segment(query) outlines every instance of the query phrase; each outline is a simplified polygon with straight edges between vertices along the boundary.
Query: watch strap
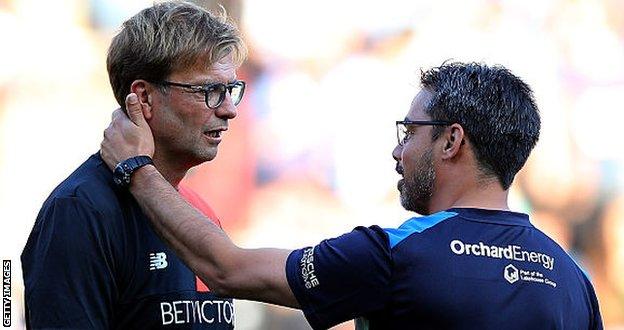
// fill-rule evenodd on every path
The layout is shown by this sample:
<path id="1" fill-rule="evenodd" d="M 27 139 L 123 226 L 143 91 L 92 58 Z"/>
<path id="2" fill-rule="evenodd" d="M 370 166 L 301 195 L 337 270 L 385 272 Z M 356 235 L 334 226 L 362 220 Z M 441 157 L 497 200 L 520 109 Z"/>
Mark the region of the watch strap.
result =
<path id="1" fill-rule="evenodd" d="M 140 155 L 142 156 L 137 156 L 130 158 L 125 161 L 129 164 L 132 169 L 131 171 L 133 172 L 140 168 L 141 167 L 149 164 L 153 164 L 153 161 L 151 157 L 144 155 Z"/>
<path id="2" fill-rule="evenodd" d="M 119 186 L 124 188 L 130 185 L 131 177 L 133 173 L 137 170 L 142 167 L 154 163 L 151 157 L 144 155 L 129 158 L 121 162 L 115 167 L 113 175 L 115 183 Z"/>

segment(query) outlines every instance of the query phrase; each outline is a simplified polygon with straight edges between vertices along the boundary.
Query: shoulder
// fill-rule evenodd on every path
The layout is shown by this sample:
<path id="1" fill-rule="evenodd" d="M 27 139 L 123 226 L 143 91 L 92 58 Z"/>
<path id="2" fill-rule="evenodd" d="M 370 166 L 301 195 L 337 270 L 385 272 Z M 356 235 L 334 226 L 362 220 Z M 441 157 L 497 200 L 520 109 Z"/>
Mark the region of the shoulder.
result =
<path id="1" fill-rule="evenodd" d="M 552 238 L 545 233 L 540 229 L 536 227 L 532 227 L 534 240 L 534 244 L 535 244 L 543 250 L 548 252 L 552 254 L 557 259 L 559 264 L 563 264 L 570 268 L 571 272 L 576 274 L 582 278 L 587 279 L 587 274 L 585 270 L 578 264 L 575 258 L 558 243 Z"/>
<path id="2" fill-rule="evenodd" d="M 409 237 L 411 237 L 416 234 L 420 234 L 426 232 L 452 218 L 456 217 L 459 213 L 446 211 L 435 213 L 427 216 L 419 217 L 413 217 L 404 222 L 402 225 L 397 228 L 387 228 L 383 229 L 387 236 L 391 248 L 393 248 L 400 243 Z"/>
<path id="3" fill-rule="evenodd" d="M 48 218 L 64 219 L 75 224 L 96 218 L 105 223 L 109 223 L 113 220 L 122 217 L 122 204 L 132 201 L 130 194 L 117 188 L 112 181 L 112 175 L 97 153 L 90 157 L 52 191 L 41 207 L 35 226 L 41 226 L 43 222 L 49 222 Z"/>
<path id="4" fill-rule="evenodd" d="M 121 201 L 130 199 L 129 194 L 116 188 L 112 180 L 112 175 L 106 166 L 102 161 L 98 154 L 94 154 L 82 164 L 62 182 L 54 189 L 44 203 L 38 217 L 38 220 L 54 209 L 61 207 L 67 207 L 72 205 L 94 214 L 98 214 L 107 219 L 115 216 L 120 215 Z"/>
<path id="5" fill-rule="evenodd" d="M 67 256 L 74 260 L 79 254 L 69 253 L 64 250 L 81 251 L 85 252 L 90 247 L 108 245 L 119 240 L 126 225 L 120 207 L 118 193 L 114 191 L 114 184 L 107 182 L 106 169 L 101 167 L 101 159 L 94 155 L 77 168 L 72 174 L 56 187 L 43 204 L 36 219 L 22 253 L 22 263 L 36 268 L 38 262 L 47 255 Z"/>
<path id="6" fill-rule="evenodd" d="M 359 250 L 365 245 L 371 246 L 372 245 L 378 245 L 386 250 L 389 243 L 389 238 L 386 230 L 376 225 L 368 227 L 360 226 L 356 227 L 350 232 L 346 233 L 334 238 L 326 239 L 320 242 L 319 246 L 329 245 L 332 246 L 344 246 L 344 248 L 355 250 Z"/>
<path id="7" fill-rule="evenodd" d="M 335 238 L 323 241 L 320 245 L 327 244 L 333 245 L 338 244 L 343 245 L 347 248 L 356 250 L 365 246 L 375 246 L 382 250 L 387 250 L 388 253 L 397 245 L 408 238 L 412 237 L 416 234 L 424 234 L 438 226 L 440 226 L 447 220 L 456 217 L 459 213 L 443 211 L 428 216 L 416 217 L 410 218 L 397 228 L 382 228 L 376 225 L 368 227 L 359 226 L 355 228 L 350 232 Z"/>

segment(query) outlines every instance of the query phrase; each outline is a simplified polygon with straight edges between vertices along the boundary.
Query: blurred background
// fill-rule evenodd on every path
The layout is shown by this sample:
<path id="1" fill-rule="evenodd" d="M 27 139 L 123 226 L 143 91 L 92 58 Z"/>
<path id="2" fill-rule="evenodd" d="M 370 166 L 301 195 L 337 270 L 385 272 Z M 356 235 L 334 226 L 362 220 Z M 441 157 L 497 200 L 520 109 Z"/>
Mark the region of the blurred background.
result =
<path id="1" fill-rule="evenodd" d="M 624 175 L 624 141 L 622 137 L 624 84 L 624 0 L 454 1 L 385 1 L 323 0 L 300 2 L 281 0 L 249 1 L 220 1 L 242 29 L 251 55 L 238 74 L 249 84 L 245 97 L 221 145 L 217 160 L 190 170 L 185 182 L 209 201 L 234 241 L 246 247 L 276 246 L 295 249 L 348 231 L 357 225 L 397 226 L 412 215 L 400 208 L 391 152 L 396 142 L 394 121 L 403 119 L 418 88 L 420 70 L 441 64 L 444 60 L 475 61 L 505 65 L 533 87 L 544 123 L 540 142 L 512 187 L 512 209 L 532 214 L 533 222 L 563 246 L 588 272 L 597 291 L 606 328 L 624 330 Z M 23 328 L 23 287 L 19 256 L 42 203 L 55 186 L 98 149 L 103 130 L 117 105 L 109 86 L 105 63 L 108 44 L 122 22 L 153 2 L 142 0 L 0 0 L 0 258 L 12 260 L 13 327 Z M 236 320 L 238 329 L 310 329 L 299 311 L 237 300 Z M 200 5 L 217 9 L 217 1 L 197 1 Z M 352 321 L 336 328 L 353 329 Z"/>

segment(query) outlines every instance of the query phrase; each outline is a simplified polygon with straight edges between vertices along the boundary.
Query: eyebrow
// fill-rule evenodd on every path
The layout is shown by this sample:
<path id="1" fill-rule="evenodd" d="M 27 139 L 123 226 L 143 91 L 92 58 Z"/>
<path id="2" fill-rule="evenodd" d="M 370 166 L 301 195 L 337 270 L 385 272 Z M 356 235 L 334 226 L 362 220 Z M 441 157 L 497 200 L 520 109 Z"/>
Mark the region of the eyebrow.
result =
<path id="1" fill-rule="evenodd" d="M 223 82 L 215 79 L 207 79 L 205 80 L 201 80 L 189 83 L 189 84 L 194 85 L 199 85 L 203 86 L 217 83 L 221 83 Z M 226 84 L 230 84 L 235 82 L 239 80 L 237 77 L 232 78 L 234 79 L 229 79 L 224 83 Z"/>

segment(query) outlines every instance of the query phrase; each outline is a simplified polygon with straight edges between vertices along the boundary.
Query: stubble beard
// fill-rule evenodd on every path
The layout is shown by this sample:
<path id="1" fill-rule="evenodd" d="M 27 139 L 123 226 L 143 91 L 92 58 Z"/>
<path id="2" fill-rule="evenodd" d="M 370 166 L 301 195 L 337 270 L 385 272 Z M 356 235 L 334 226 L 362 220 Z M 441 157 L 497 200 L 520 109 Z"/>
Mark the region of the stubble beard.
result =
<path id="1" fill-rule="evenodd" d="M 212 160 L 216 158 L 218 147 L 207 144 L 199 139 L 188 139 L 183 140 L 179 137 L 168 137 L 168 136 L 161 139 L 155 138 L 156 150 L 160 155 L 161 160 L 165 162 L 166 165 L 174 169 L 187 171 L 191 168 Z"/>
<path id="2" fill-rule="evenodd" d="M 164 134 L 159 138 L 154 135 L 155 142 L 166 155 L 168 161 L 176 168 L 186 168 L 186 170 L 217 158 L 218 146 L 205 142 L 202 132 L 191 132 L 188 127 L 186 122 L 181 118 L 171 106 L 167 98 L 167 102 L 162 112 L 167 115 L 166 120 L 172 126 L 168 129 L 163 129 Z"/>
<path id="3" fill-rule="evenodd" d="M 432 159 L 432 150 L 430 149 L 419 159 L 414 169 L 416 169 L 411 177 L 403 179 L 400 189 L 400 197 L 402 206 L 407 210 L 423 215 L 429 214 L 429 209 L 431 198 L 433 194 L 433 188 L 435 180 L 435 172 Z"/>

